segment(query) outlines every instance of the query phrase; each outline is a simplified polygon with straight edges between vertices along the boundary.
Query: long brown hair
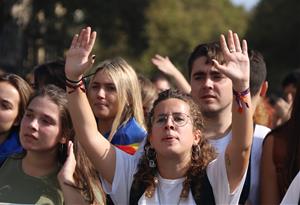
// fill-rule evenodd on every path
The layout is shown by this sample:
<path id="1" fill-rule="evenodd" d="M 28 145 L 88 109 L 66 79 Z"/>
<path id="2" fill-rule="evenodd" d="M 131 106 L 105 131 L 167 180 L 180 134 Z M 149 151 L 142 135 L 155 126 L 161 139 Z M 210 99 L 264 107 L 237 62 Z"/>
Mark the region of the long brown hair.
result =
<path id="1" fill-rule="evenodd" d="M 98 190 L 102 196 L 102 199 L 105 200 L 105 196 L 99 181 L 98 175 L 96 169 L 92 165 L 84 151 L 81 147 L 75 135 L 71 118 L 67 108 L 67 102 L 66 93 L 63 89 L 51 84 L 43 87 L 36 91 L 32 96 L 28 102 L 28 105 L 35 97 L 42 97 L 46 96 L 53 102 L 58 106 L 61 122 L 62 131 L 61 133 L 67 140 L 71 140 L 74 144 L 74 152 L 77 162 L 74 175 L 76 186 L 83 196 L 86 201 L 91 204 L 98 204 L 103 202 L 98 202 L 95 194 Z M 61 165 L 65 162 L 67 155 L 67 143 L 65 144 L 60 144 L 58 147 L 58 160 Z"/>
<path id="2" fill-rule="evenodd" d="M 140 183 L 140 181 L 144 181 L 147 185 L 146 192 L 146 197 L 152 197 L 154 193 L 156 186 L 155 178 L 158 171 L 156 167 L 149 167 L 149 156 L 147 156 L 150 146 L 149 137 L 152 131 L 152 122 L 151 118 L 153 117 L 155 107 L 161 102 L 168 99 L 172 98 L 179 99 L 187 103 L 190 107 L 190 114 L 192 118 L 193 126 L 193 130 L 202 130 L 204 125 L 202 115 L 197 105 L 193 101 L 190 95 L 182 93 L 179 91 L 170 89 L 160 93 L 158 99 L 155 101 L 149 117 L 147 122 L 148 132 L 148 136 L 147 141 L 144 147 L 144 154 L 141 159 L 138 168 L 138 170 L 134 177 L 135 178 L 134 182 L 132 186 L 137 189 Z M 180 196 L 182 198 L 187 198 L 190 188 L 190 183 L 193 176 L 202 175 L 205 171 L 208 164 L 216 157 L 216 153 L 205 137 L 201 136 L 198 144 L 200 148 L 199 151 L 196 145 L 191 148 L 191 157 L 190 166 L 186 174 L 186 178 L 183 184 L 183 189 Z"/>

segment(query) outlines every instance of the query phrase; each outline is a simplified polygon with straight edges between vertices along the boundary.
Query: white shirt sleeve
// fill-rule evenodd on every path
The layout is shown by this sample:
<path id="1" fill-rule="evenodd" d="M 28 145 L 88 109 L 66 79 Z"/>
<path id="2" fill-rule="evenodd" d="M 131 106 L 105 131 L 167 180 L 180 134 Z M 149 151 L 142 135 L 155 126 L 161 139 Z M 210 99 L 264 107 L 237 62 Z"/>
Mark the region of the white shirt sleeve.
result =
<path id="1" fill-rule="evenodd" d="M 291 205 L 298 204 L 298 203 L 300 199 L 300 170 L 297 175 L 292 182 L 289 187 L 281 203 L 281 205 L 287 205 L 287 204 Z"/>
<path id="2" fill-rule="evenodd" d="M 247 171 L 246 170 L 242 179 L 236 189 L 231 193 L 230 194 L 230 189 L 228 180 L 227 175 L 225 163 L 225 151 L 221 152 L 214 161 L 210 162 L 207 168 L 207 175 L 213 190 L 215 200 L 216 204 L 238 204 L 239 199 L 242 191 L 246 176 Z"/>
<path id="3" fill-rule="evenodd" d="M 116 204 L 129 204 L 129 198 L 131 186 L 133 181 L 133 177 L 136 172 L 138 161 L 140 159 L 138 159 L 132 155 L 130 155 L 117 148 L 115 148 L 116 152 L 116 167 L 112 185 L 109 183 L 104 179 L 100 176 L 102 183 L 103 189 L 105 193 L 109 194 L 115 205 Z"/>

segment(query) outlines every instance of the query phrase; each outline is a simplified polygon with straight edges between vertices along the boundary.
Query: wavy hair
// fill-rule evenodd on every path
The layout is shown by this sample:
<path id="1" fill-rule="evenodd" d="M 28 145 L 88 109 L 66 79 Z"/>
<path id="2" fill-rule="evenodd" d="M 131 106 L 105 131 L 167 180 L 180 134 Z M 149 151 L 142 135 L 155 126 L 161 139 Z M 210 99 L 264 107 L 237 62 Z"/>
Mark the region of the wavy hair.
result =
<path id="1" fill-rule="evenodd" d="M 211 161 L 216 157 L 215 149 L 210 145 L 205 137 L 201 135 L 198 145 L 193 145 L 191 148 L 191 156 L 189 168 L 186 173 L 186 178 L 183 184 L 183 188 L 180 197 L 183 198 L 187 198 L 189 193 L 191 181 L 193 177 L 202 176 L 206 170 L 206 168 Z M 134 177 L 134 181 L 133 185 L 132 185 L 134 189 L 139 189 L 138 185 L 142 182 L 146 184 L 146 196 L 150 198 L 153 196 L 157 183 L 156 180 L 157 173 L 158 171 L 156 167 L 153 168 L 149 166 L 149 157 L 147 156 L 150 146 L 149 137 L 152 131 L 152 121 L 148 119 L 147 123 L 148 131 L 148 136 L 147 141 L 144 147 L 144 154 L 142 157 L 138 166 L 138 170 Z M 182 93 L 179 91 L 170 89 L 162 92 L 159 94 L 158 98 L 154 103 L 153 107 L 150 113 L 150 119 L 153 117 L 155 107 L 161 102 L 165 100 L 173 98 L 182 100 L 188 104 L 190 108 L 190 115 L 192 119 L 194 131 L 198 130 L 202 130 L 204 126 L 203 119 L 202 115 L 197 105 L 195 104 L 190 95 Z M 196 195 L 200 193 L 200 189 L 197 189 Z M 197 151 L 197 147 L 201 148 Z M 201 186 L 201 184 L 198 185 Z"/>

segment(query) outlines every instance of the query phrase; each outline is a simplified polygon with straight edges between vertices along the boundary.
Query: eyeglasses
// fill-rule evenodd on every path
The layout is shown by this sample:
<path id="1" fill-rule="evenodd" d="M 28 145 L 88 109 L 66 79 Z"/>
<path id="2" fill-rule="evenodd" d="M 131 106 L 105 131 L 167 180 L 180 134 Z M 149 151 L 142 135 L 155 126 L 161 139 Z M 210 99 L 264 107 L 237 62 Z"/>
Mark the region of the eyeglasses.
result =
<path id="1" fill-rule="evenodd" d="M 167 122 L 169 117 L 171 117 L 172 122 L 177 126 L 180 127 L 185 126 L 190 118 L 190 116 L 184 113 L 172 113 L 168 114 L 161 114 L 155 117 L 153 117 L 152 124 L 157 126 L 160 127 L 164 126 Z"/>

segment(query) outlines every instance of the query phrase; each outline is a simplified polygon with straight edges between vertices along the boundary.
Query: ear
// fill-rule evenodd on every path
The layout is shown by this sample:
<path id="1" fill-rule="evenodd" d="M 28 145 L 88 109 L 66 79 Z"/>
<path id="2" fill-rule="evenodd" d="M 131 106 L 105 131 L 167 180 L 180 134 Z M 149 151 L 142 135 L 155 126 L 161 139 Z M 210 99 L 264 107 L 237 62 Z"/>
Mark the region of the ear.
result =
<path id="1" fill-rule="evenodd" d="M 202 136 L 202 134 L 200 130 L 195 130 L 194 133 L 194 144 L 198 144 Z"/>
<path id="2" fill-rule="evenodd" d="M 65 137 L 63 137 L 58 141 L 62 144 L 66 144 L 67 142 L 67 138 Z"/>
<path id="3" fill-rule="evenodd" d="M 260 94 L 261 97 L 264 97 L 265 96 L 268 89 L 268 82 L 266 81 L 264 81 L 261 87 Z"/>
<path id="4" fill-rule="evenodd" d="M 153 147 L 152 144 L 153 137 L 152 134 L 149 134 L 148 139 L 149 142 L 151 147 Z"/>

